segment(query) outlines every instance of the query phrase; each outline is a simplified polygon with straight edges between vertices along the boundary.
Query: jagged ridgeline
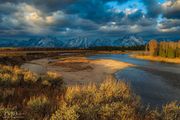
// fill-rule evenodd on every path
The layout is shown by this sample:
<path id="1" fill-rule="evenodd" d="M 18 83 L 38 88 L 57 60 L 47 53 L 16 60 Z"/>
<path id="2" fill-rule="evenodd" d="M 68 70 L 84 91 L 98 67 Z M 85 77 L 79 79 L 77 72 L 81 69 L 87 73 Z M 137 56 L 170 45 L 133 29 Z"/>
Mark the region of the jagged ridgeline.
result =
<path id="1" fill-rule="evenodd" d="M 154 56 L 158 56 L 170 58 L 180 57 L 180 41 L 176 42 L 174 42 L 170 41 L 172 42 L 167 42 L 161 41 L 163 42 L 158 42 L 155 40 L 151 40 L 147 45 L 147 46 L 146 48 L 150 51 L 150 55 Z"/>
<path id="2" fill-rule="evenodd" d="M 140 37 L 135 35 L 125 35 L 127 36 L 123 36 L 116 39 L 106 39 L 100 38 L 96 39 L 92 39 L 85 37 L 78 37 L 67 39 L 62 39 L 54 37 L 46 37 L 34 38 L 23 40 L 11 40 L 1 39 L 0 47 L 41 47 L 50 48 L 54 47 L 61 48 L 89 48 L 107 46 L 115 47 L 124 46 L 138 46 L 143 45 L 145 44 L 144 40 Z"/>

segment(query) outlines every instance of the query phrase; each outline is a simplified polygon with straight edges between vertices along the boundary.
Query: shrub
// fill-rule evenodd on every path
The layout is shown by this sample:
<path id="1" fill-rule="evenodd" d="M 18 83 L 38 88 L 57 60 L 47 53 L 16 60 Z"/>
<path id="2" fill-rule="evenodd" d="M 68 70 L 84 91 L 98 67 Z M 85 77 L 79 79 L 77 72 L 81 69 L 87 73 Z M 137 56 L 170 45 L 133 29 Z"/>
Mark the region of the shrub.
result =
<path id="1" fill-rule="evenodd" d="M 142 114 L 146 115 L 144 116 L 144 120 L 160 120 L 161 119 L 161 115 L 160 111 L 156 109 L 154 110 L 153 110 L 148 107 L 147 106 L 146 110 L 142 111 L 144 112 L 140 114 L 142 115 Z"/>
<path id="2" fill-rule="evenodd" d="M 46 96 L 42 95 L 40 96 L 34 96 L 30 98 L 27 102 L 27 106 L 30 110 L 31 112 L 43 115 L 50 113 L 50 102 L 48 98 Z"/>
<path id="3" fill-rule="evenodd" d="M 77 120 L 79 116 L 78 115 L 76 112 L 77 106 L 66 106 L 68 105 L 64 102 L 61 102 L 61 104 L 59 108 L 55 113 L 55 114 L 52 115 L 50 120 Z"/>
<path id="4" fill-rule="evenodd" d="M 11 88 L 7 88 L 2 90 L 0 88 L 0 103 L 1 101 L 8 102 L 10 100 L 11 102 L 15 94 L 15 89 Z"/>
<path id="5" fill-rule="evenodd" d="M 13 69 L 11 66 L 1 65 L 0 66 L 1 70 L 2 69 L 1 73 L 12 73 Z"/>
<path id="6" fill-rule="evenodd" d="M 52 117 L 54 116 L 58 116 L 62 114 L 65 115 L 67 111 L 63 109 L 72 108 L 71 109 L 75 112 L 74 116 L 79 116 L 79 119 L 91 120 L 92 119 L 97 120 L 101 119 L 105 120 L 112 119 L 123 119 L 121 120 L 131 119 L 135 118 L 135 115 L 137 111 L 137 108 L 139 108 L 139 99 L 133 95 L 128 85 L 122 82 L 117 82 L 111 79 L 109 79 L 104 82 L 98 86 L 99 85 L 91 84 L 86 86 L 82 86 L 68 87 L 65 96 L 64 95 L 65 108 L 61 106 L 55 113 Z M 75 105 L 77 109 L 73 109 L 74 107 Z"/>
<path id="7" fill-rule="evenodd" d="M 129 86 L 123 82 L 117 82 L 111 79 L 109 79 L 100 84 L 101 85 L 90 84 L 86 86 L 76 86 L 68 87 L 63 99 L 64 100 L 60 102 L 59 108 L 57 110 L 51 117 L 52 120 L 60 119 L 67 120 L 93 120 L 128 120 L 178 120 L 180 117 L 180 108 L 179 103 L 175 102 L 173 102 L 164 106 L 163 106 L 162 110 L 154 109 L 147 107 L 142 106 L 138 97 L 134 95 L 131 91 Z"/>
<path id="8" fill-rule="evenodd" d="M 136 116 L 136 111 L 135 111 L 136 109 L 130 106 L 125 104 L 122 102 L 114 102 L 112 103 L 107 104 L 100 106 L 100 107 L 98 111 L 98 114 L 99 118 L 97 119 L 106 120 L 112 119 L 117 120 L 134 120 Z"/>
<path id="9" fill-rule="evenodd" d="M 180 116 L 180 103 L 179 103 L 175 101 L 173 102 L 171 102 L 163 106 L 162 105 L 162 110 L 160 110 L 154 109 L 156 110 L 148 109 L 146 110 L 145 113 L 146 114 L 144 118 L 146 120 L 179 120 Z"/>
<path id="10" fill-rule="evenodd" d="M 0 108 L 0 119 L 5 120 L 9 120 L 14 119 L 18 117 L 19 118 L 24 116 L 17 116 L 18 114 L 17 115 L 18 112 L 14 109 L 16 108 L 6 107 L 5 107 L 1 105 Z"/>
<path id="11" fill-rule="evenodd" d="M 24 71 L 18 67 L 16 66 L 12 67 L 10 66 L 0 65 L 0 85 L 7 87 L 10 86 L 14 86 L 18 85 L 21 81 L 25 82 L 24 81 L 29 83 L 34 82 L 36 82 L 38 78 L 38 76 L 36 74 L 29 71 Z"/>
<path id="12" fill-rule="evenodd" d="M 0 73 L 0 84 L 4 86 L 7 86 L 11 84 L 11 80 L 12 76 L 10 74 L 6 73 Z"/>
<path id="13" fill-rule="evenodd" d="M 164 120 L 176 120 L 180 119 L 180 103 L 176 102 L 172 102 L 163 106 L 162 116 Z"/>
<path id="14" fill-rule="evenodd" d="M 54 72 L 48 71 L 47 74 L 47 76 L 53 79 L 55 79 L 61 76 L 59 75 L 58 74 Z"/>
<path id="15" fill-rule="evenodd" d="M 57 74 L 58 73 L 51 72 L 47 72 L 47 75 L 46 76 L 41 79 L 43 79 L 42 83 L 43 85 L 47 85 L 57 89 L 60 89 L 61 88 L 63 83 L 62 76 Z"/>
<path id="16" fill-rule="evenodd" d="M 27 72 L 24 72 L 24 81 L 30 83 L 35 83 L 36 82 L 38 78 L 37 74 L 33 73 L 29 71 L 25 71 Z"/>
<path id="17" fill-rule="evenodd" d="M 49 86 L 50 88 L 51 84 L 48 80 L 43 80 L 42 83 L 42 85 L 47 86 Z"/>

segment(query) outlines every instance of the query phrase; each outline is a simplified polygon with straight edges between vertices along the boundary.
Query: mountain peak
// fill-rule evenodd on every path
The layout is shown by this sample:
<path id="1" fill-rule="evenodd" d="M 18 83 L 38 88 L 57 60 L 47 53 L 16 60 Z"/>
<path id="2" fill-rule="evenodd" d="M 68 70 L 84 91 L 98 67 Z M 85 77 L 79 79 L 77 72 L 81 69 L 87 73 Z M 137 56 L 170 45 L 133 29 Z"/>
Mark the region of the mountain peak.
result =
<path id="1" fill-rule="evenodd" d="M 69 39 L 60 39 L 62 40 L 55 38 L 57 37 L 52 37 L 48 36 L 46 37 L 32 38 L 28 40 L 16 41 L 15 40 L 10 42 L 6 41 L 7 42 L 3 43 L 3 46 L 16 47 L 44 47 L 51 48 L 55 47 L 60 48 L 86 48 L 102 46 L 117 46 L 115 47 L 122 46 L 132 46 L 143 45 L 145 44 L 144 40 L 140 37 L 136 35 L 125 35 L 127 36 L 123 36 L 118 39 L 90 39 L 86 37 L 81 37 L 81 36 Z M 16 44 L 13 44 L 14 43 Z"/>

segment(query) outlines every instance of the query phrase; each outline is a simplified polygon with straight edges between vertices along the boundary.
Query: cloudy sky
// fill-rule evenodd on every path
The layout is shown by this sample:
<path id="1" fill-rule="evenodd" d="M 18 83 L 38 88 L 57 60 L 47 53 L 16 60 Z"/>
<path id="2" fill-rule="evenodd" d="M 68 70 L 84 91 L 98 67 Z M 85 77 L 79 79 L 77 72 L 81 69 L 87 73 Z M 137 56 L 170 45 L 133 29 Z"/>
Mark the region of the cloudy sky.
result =
<path id="1" fill-rule="evenodd" d="M 16 37 L 20 38 L 36 36 L 47 36 L 68 37 L 72 36 L 105 37 L 117 37 L 125 35 L 133 34 L 137 34 L 145 38 L 164 38 L 175 39 L 180 38 L 180 0 L 0 0 L 0 38 L 10 37 L 14 38 Z"/>

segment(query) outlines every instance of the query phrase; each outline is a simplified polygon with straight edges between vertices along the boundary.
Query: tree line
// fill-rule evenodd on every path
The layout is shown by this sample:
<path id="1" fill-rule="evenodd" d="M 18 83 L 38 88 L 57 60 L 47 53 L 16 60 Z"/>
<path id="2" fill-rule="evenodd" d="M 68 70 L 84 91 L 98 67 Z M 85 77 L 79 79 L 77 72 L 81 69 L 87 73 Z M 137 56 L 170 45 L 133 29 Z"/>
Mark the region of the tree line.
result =
<path id="1" fill-rule="evenodd" d="M 169 42 L 167 42 L 161 41 L 163 42 L 158 42 L 155 40 L 151 40 L 146 46 L 146 50 L 149 51 L 150 55 L 153 56 L 159 56 L 163 57 L 172 58 L 180 57 L 180 41 L 176 42 L 171 42 L 173 41 Z"/>
<path id="2" fill-rule="evenodd" d="M 131 50 L 136 50 L 134 51 L 139 50 L 144 50 L 145 49 L 145 45 L 138 45 L 134 46 L 100 46 L 88 48 L 91 50 L 95 50 L 99 51 L 104 50 L 109 51 L 118 50 L 122 51 Z"/>
<path id="3" fill-rule="evenodd" d="M 96 51 L 103 50 L 111 51 L 114 50 L 119 50 L 123 51 L 128 50 L 143 50 L 145 49 L 145 45 L 138 45 L 134 46 L 99 46 L 95 47 L 83 48 L 54 48 L 56 47 L 52 48 L 34 47 L 21 47 L 17 48 L 13 47 L 6 47 L 0 48 L 0 52 L 13 51 L 51 51 L 66 50 L 98 50 Z"/>

